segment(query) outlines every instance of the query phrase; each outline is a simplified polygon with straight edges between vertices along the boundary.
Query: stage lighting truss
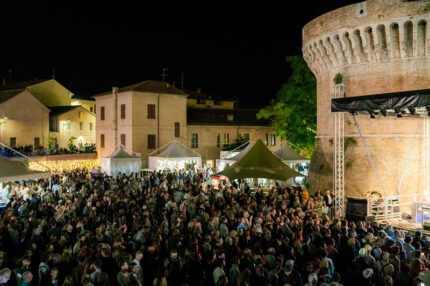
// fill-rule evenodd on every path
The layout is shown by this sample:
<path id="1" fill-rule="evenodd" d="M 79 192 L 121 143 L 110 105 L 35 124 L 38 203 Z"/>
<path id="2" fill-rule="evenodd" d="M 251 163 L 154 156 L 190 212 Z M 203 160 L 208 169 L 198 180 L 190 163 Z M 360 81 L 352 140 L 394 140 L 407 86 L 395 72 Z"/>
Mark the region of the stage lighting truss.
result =
<path id="1" fill-rule="evenodd" d="M 399 118 L 406 117 L 410 117 L 421 118 L 430 117 L 430 106 L 427 107 L 420 107 L 416 108 L 414 107 L 394 109 L 389 109 L 387 110 L 383 109 L 379 110 L 379 109 L 364 111 L 356 111 L 350 112 L 351 114 L 356 115 L 365 114 L 369 115 L 371 119 L 377 118 L 379 114 L 380 115 L 384 117 L 395 117 Z"/>

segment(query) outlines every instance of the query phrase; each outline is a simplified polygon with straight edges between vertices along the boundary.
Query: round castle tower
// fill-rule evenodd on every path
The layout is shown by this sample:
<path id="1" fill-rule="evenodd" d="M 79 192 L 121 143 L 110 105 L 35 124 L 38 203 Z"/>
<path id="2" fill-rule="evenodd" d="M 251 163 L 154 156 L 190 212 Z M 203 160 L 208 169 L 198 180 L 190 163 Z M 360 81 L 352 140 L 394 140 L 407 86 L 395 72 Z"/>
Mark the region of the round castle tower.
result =
<path id="1" fill-rule="evenodd" d="M 335 95 L 334 77 L 339 73 L 343 76 L 345 95 L 349 97 L 423 89 L 430 89 L 430 1 L 370 0 L 341 8 L 325 14 L 309 22 L 303 29 L 303 56 L 317 79 L 317 135 L 314 155 L 310 170 L 308 181 L 312 189 L 333 189 L 334 123 L 334 115 L 331 111 L 331 100 Z M 407 118 L 385 117 L 379 114 L 375 119 L 370 119 L 369 115 L 357 115 L 357 121 L 382 182 L 386 195 L 395 195 L 401 180 L 400 194 L 422 193 L 423 189 L 429 189 L 428 180 L 423 172 L 425 148 L 422 131 L 428 128 L 428 120 L 420 118 Z M 375 189 L 382 193 L 377 178 L 350 114 L 345 114 L 345 196 L 364 196 Z M 410 157 L 402 182 L 401 178 L 410 152 Z"/>

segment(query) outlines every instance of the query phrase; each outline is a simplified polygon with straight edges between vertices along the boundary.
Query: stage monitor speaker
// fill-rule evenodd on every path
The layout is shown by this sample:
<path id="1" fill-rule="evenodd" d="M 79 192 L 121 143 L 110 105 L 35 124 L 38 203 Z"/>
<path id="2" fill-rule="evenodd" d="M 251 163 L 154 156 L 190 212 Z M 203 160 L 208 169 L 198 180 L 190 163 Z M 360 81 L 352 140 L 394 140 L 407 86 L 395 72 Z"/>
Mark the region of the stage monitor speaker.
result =
<path id="1" fill-rule="evenodd" d="M 368 210 L 368 202 L 367 198 L 358 198 L 348 197 L 347 200 L 346 211 L 346 215 L 354 216 L 358 216 L 365 217 L 370 215 L 370 214 Z"/>

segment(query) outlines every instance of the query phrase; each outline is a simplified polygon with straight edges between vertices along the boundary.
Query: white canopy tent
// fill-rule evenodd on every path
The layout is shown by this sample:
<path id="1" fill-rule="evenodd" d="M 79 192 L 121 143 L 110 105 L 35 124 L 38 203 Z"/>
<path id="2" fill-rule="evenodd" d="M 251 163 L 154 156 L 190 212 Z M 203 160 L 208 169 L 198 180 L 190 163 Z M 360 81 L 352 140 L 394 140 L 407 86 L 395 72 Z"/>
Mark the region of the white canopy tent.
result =
<path id="1" fill-rule="evenodd" d="M 273 153 L 277 156 L 285 163 L 287 164 L 294 163 L 309 163 L 310 159 L 303 157 L 299 154 L 292 150 L 290 146 L 288 141 L 286 144 L 281 145 L 281 147 Z"/>
<path id="2" fill-rule="evenodd" d="M 141 158 L 139 157 L 128 154 L 121 146 L 113 153 L 109 156 L 101 158 L 101 172 L 113 177 L 115 179 L 120 172 L 123 174 L 128 175 L 134 173 L 139 173 L 141 168 Z"/>
<path id="3" fill-rule="evenodd" d="M 198 153 L 192 150 L 182 143 L 174 140 L 155 151 L 149 154 L 148 163 L 148 168 L 153 170 L 176 169 L 186 169 L 187 165 L 191 165 L 195 168 L 201 165 L 201 155 Z"/>
<path id="4" fill-rule="evenodd" d="M 256 143 L 250 141 L 243 144 L 230 152 L 233 156 L 222 159 L 217 159 L 217 163 L 216 161 L 218 171 L 219 171 L 223 170 L 226 166 L 234 164 L 236 162 L 245 156 L 253 146 Z M 241 151 L 240 148 L 244 146 L 246 143 L 247 145 Z"/>

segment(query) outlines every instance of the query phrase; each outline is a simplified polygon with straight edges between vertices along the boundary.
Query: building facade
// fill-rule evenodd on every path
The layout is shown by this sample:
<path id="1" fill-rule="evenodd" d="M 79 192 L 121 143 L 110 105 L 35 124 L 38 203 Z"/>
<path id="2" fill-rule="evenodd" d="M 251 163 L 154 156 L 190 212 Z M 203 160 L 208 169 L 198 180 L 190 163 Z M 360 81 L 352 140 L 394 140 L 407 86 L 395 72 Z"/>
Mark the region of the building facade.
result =
<path id="1" fill-rule="evenodd" d="M 341 8 L 325 14 L 308 23 L 303 29 L 303 55 L 317 79 L 318 110 L 317 115 L 317 140 L 308 178 L 311 188 L 333 188 L 334 115 L 331 111 L 331 100 L 335 95 L 334 77 L 338 74 L 342 74 L 345 94 L 348 97 L 426 89 L 430 89 L 430 58 L 429 1 L 377 0 L 370 0 Z M 385 117 L 379 114 L 374 120 L 367 115 L 356 115 L 358 123 L 383 186 L 381 187 L 361 140 L 351 114 L 344 114 L 345 141 L 350 143 L 345 146 L 345 194 L 351 196 L 364 196 L 374 190 L 389 196 L 417 193 L 428 188 L 422 172 L 423 160 L 424 136 L 423 129 L 428 119 Z M 415 137 L 417 142 L 411 144 Z"/>
<path id="2" fill-rule="evenodd" d="M 172 86 L 164 82 L 152 81 L 144 81 L 139 83 L 121 88 L 113 88 L 112 92 L 103 93 L 95 96 L 97 112 L 96 111 L 97 128 L 96 132 L 97 146 L 99 157 L 107 156 L 114 152 L 116 146 L 123 145 L 128 152 L 132 152 L 141 153 L 143 160 L 142 164 L 146 165 L 148 156 L 152 152 L 175 139 L 184 143 L 187 137 L 186 112 L 186 95 L 183 91 Z"/>
<path id="3" fill-rule="evenodd" d="M 128 152 L 141 153 L 143 166 L 147 166 L 148 155 L 175 139 L 201 154 L 203 163 L 213 166 L 220 155 L 220 151 L 234 143 L 240 138 L 253 141 L 260 139 L 268 142 L 268 146 L 273 149 L 279 147 L 276 136 L 272 130 L 270 122 L 256 119 L 257 110 L 243 110 L 235 109 L 235 101 L 211 97 L 200 92 L 183 91 L 164 82 L 158 81 L 144 81 L 133 85 L 120 88 L 94 96 L 97 109 L 96 115 L 97 125 L 96 138 L 99 157 L 110 155 L 114 150 L 116 146 L 123 145 Z"/>
<path id="4" fill-rule="evenodd" d="M 81 143 L 95 143 L 95 114 L 89 110 L 91 100 L 88 101 L 88 109 L 82 107 L 76 104 L 72 106 L 72 93 L 54 79 L 49 79 L 10 83 L 0 86 L 0 116 L 7 119 L 0 122 L 0 142 L 13 147 L 18 146 L 48 147 L 49 139 L 51 136 L 60 148 L 67 148 L 69 138 L 73 137 L 77 139 L 73 142 L 77 146 Z"/>

